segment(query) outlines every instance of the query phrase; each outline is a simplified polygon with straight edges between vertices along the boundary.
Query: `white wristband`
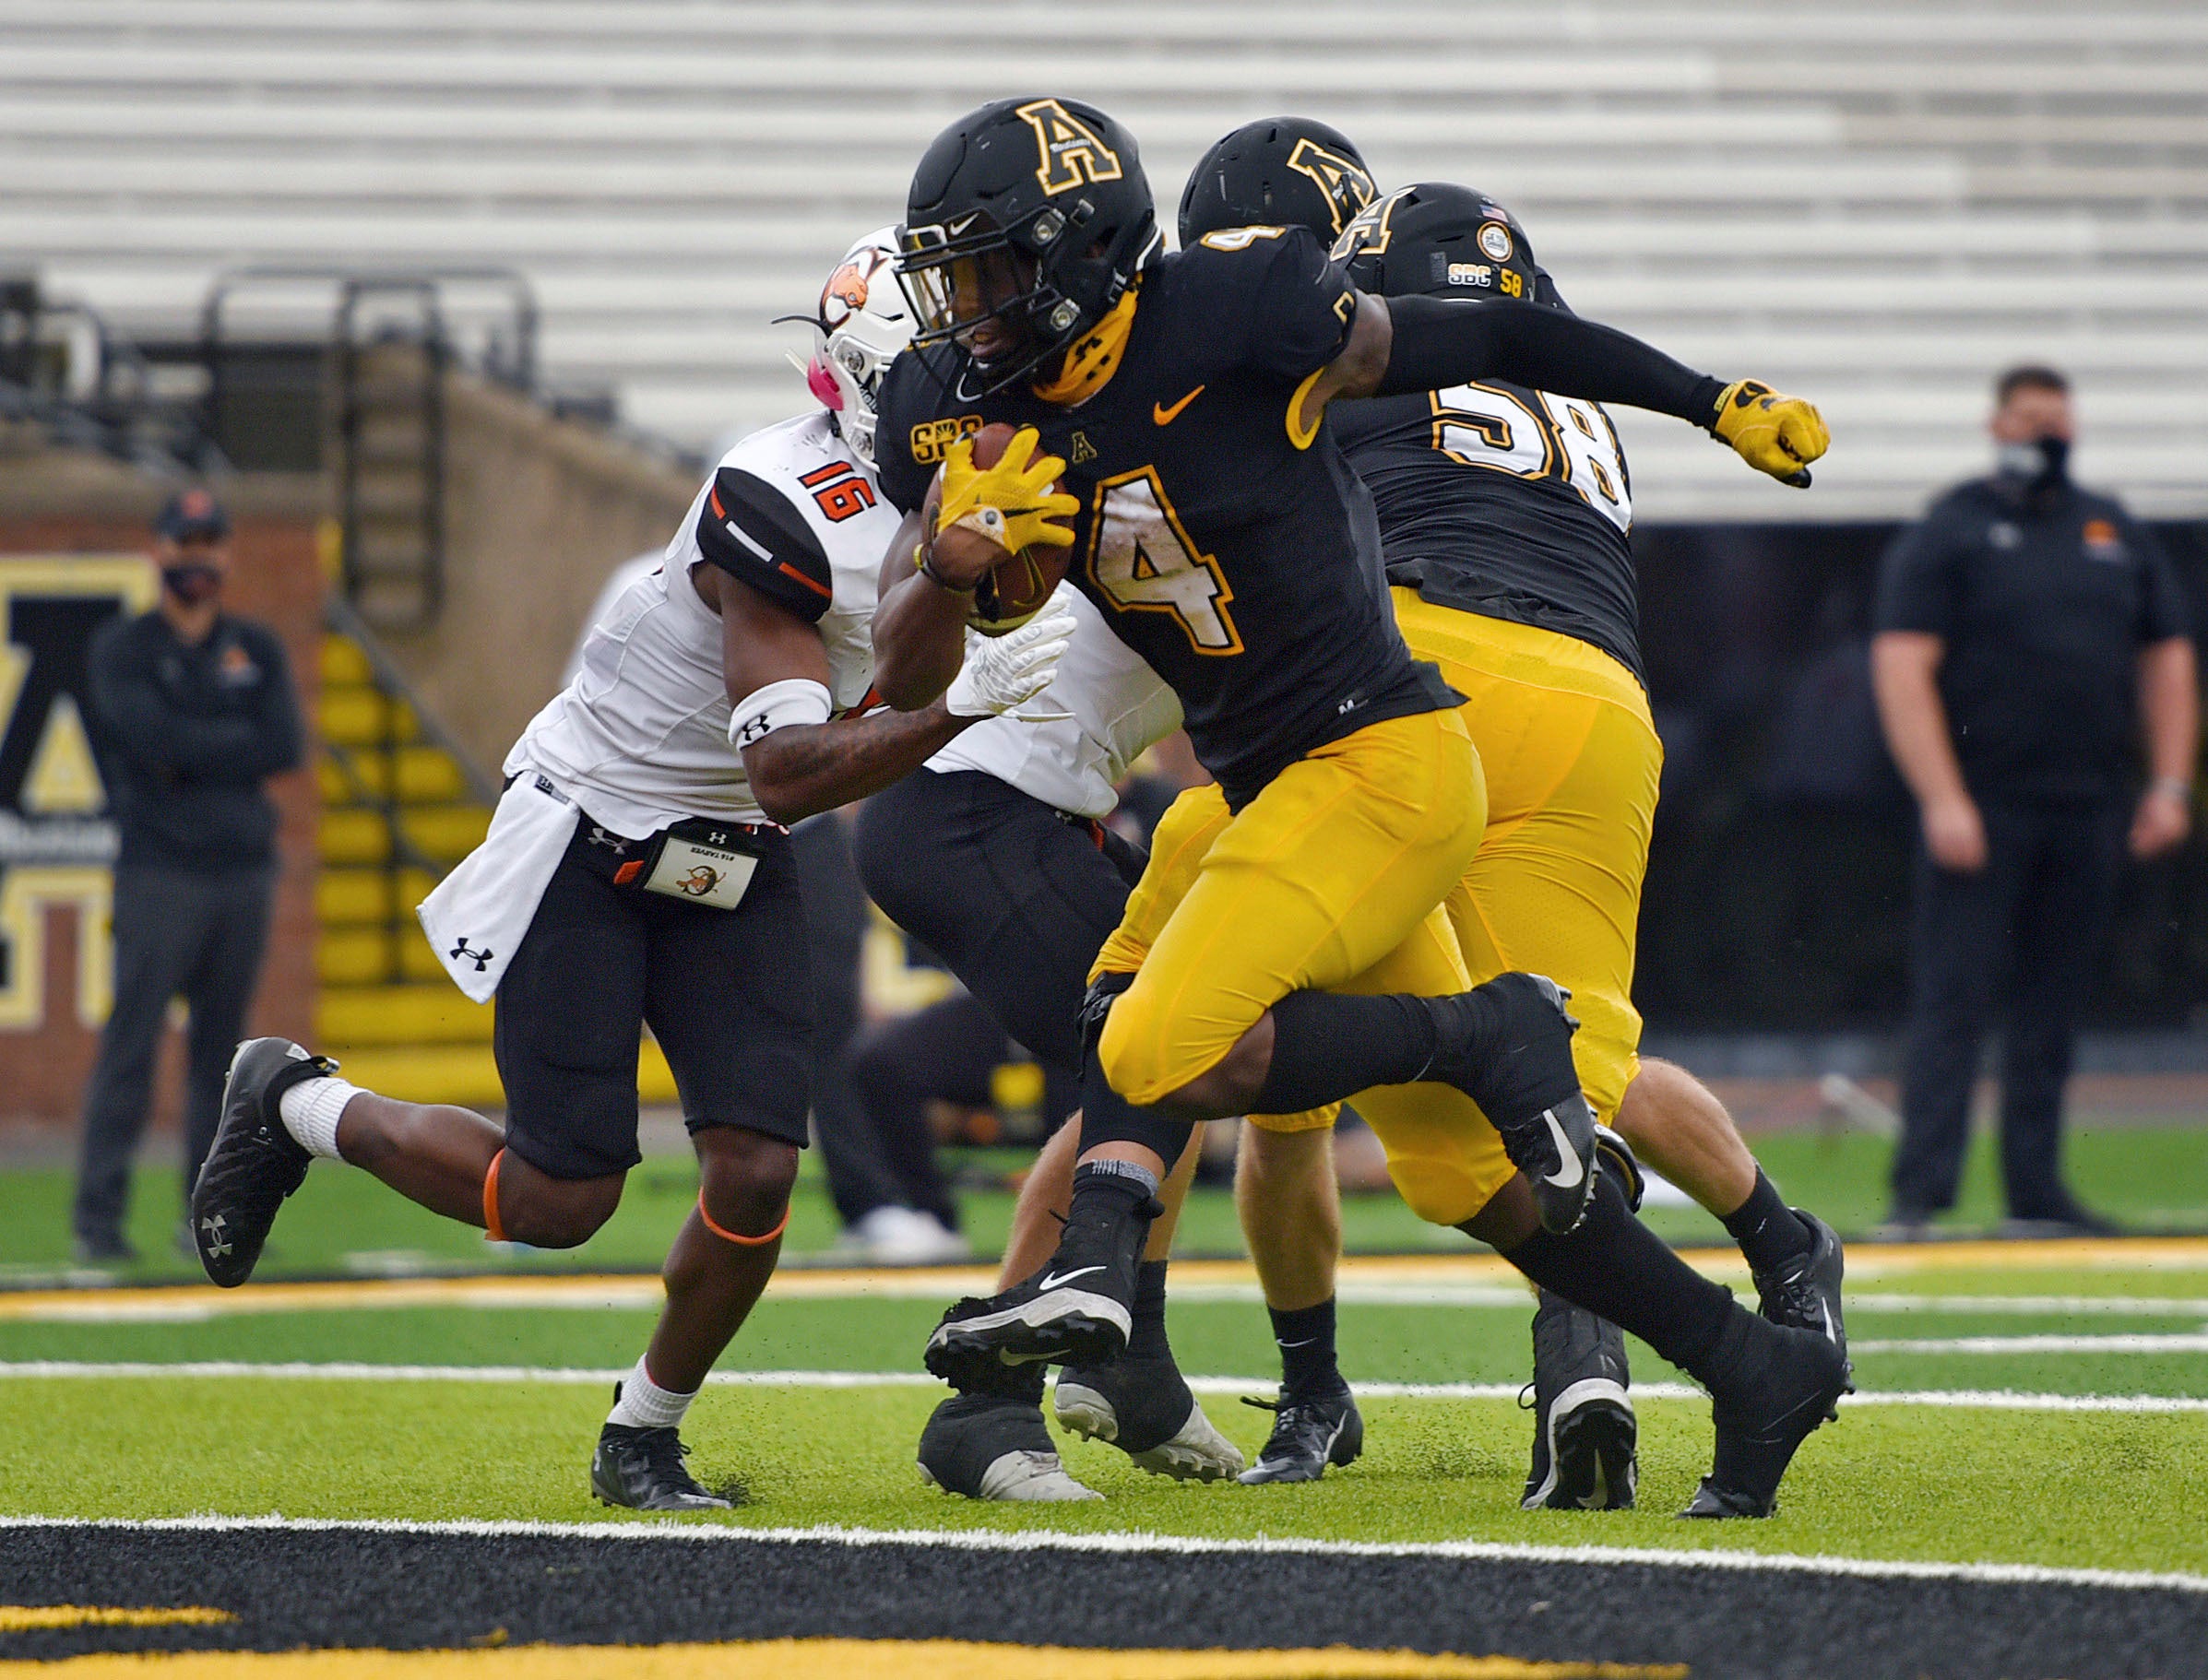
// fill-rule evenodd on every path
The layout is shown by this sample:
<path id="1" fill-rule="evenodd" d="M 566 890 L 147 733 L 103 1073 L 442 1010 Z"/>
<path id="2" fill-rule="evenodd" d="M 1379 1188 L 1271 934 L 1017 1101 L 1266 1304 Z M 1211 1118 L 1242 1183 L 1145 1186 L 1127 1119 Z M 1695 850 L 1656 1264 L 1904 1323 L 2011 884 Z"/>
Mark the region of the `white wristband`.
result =
<path id="1" fill-rule="evenodd" d="M 795 725 L 815 725 L 827 722 L 834 713 L 830 692 L 825 685 L 813 680 L 789 679 L 768 683 L 756 691 L 733 708 L 728 732 L 731 745 L 740 750 L 763 739 L 777 728 Z"/>

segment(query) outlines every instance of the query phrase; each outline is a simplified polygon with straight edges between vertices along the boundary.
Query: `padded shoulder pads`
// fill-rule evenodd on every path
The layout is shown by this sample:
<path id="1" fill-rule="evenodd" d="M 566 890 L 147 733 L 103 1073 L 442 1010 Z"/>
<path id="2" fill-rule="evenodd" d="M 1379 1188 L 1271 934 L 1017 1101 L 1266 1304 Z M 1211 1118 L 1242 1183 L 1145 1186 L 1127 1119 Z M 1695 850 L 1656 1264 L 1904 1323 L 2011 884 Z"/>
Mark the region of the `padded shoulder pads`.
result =
<path id="1" fill-rule="evenodd" d="M 803 515 L 784 493 L 768 481 L 741 468 L 719 466 L 702 506 L 695 535 L 703 557 L 808 622 L 815 622 L 824 615 L 834 597 L 833 573 L 825 550 Z"/>

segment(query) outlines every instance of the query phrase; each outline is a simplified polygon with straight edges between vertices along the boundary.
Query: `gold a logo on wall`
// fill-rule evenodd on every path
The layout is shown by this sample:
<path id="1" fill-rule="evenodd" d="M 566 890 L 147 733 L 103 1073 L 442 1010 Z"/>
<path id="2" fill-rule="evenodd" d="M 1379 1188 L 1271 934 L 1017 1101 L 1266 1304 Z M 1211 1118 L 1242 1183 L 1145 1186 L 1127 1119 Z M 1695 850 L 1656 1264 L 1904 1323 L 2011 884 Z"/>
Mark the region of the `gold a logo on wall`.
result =
<path id="1" fill-rule="evenodd" d="M 150 566 L 137 556 L 0 556 L 0 1031 L 35 1030 L 46 1022 L 47 913 L 52 907 L 73 907 L 77 915 L 76 1012 L 82 1024 L 95 1026 L 104 1020 L 113 997 L 108 926 L 115 836 L 88 722 L 89 686 L 87 657 L 94 633 L 113 617 L 148 609 L 158 594 Z"/>

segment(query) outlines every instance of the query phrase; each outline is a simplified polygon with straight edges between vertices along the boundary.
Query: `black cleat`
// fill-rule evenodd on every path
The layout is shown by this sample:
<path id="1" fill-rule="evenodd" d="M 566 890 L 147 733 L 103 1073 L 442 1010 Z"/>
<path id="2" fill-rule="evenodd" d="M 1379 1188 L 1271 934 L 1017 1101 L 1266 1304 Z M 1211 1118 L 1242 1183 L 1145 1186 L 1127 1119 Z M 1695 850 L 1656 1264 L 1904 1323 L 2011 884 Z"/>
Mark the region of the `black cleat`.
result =
<path id="1" fill-rule="evenodd" d="M 1442 1029 L 1441 1043 L 1425 1077 L 1453 1084 L 1471 1097 L 1500 1133 L 1509 1158 L 1527 1178 L 1542 1226 L 1554 1234 L 1571 1231 L 1581 1222 L 1590 1203 L 1598 1169 L 1595 1118 L 1580 1089 L 1570 1042 L 1578 1023 L 1563 1008 L 1570 994 L 1544 976 L 1508 972 L 1463 995 L 1434 1000 Z M 1478 1007 L 1475 999 L 1500 1012 L 1499 1020 Z"/>
<path id="2" fill-rule="evenodd" d="M 1117 1445 L 1143 1470 L 1181 1480 L 1217 1481 L 1239 1475 L 1246 1468 L 1244 1455 L 1215 1429 L 1171 1359 L 1123 1357 L 1110 1366 L 1062 1371 L 1054 1390 L 1054 1409 L 1060 1426 L 1074 1434 Z"/>
<path id="3" fill-rule="evenodd" d="M 960 1393 L 942 1401 L 929 1419 L 919 1444 L 918 1461 L 922 1478 L 946 1492 L 981 1500 L 1043 1502 L 1094 1501 L 1103 1497 L 1074 1479 L 1062 1466 L 1037 1402 L 998 1394 Z"/>
<path id="4" fill-rule="evenodd" d="M 1038 1363 L 1101 1366 L 1117 1360 L 1128 1345 L 1137 1264 L 1152 1221 L 1162 1210 L 1155 1199 L 1115 1192 L 1099 1194 L 1083 1187 L 1078 1170 L 1074 1203 L 1052 1260 L 1032 1276 L 991 1298 L 966 1297 L 946 1310 L 925 1347 L 928 1371 L 965 1391 L 1001 1390 L 1001 1366 Z"/>
<path id="5" fill-rule="evenodd" d="M 591 1461 L 590 1477 L 593 1494 L 603 1504 L 642 1510 L 685 1511 L 731 1508 L 732 1501 L 711 1493 L 691 1476 L 683 1461 L 689 1451 L 673 1426 L 638 1427 L 607 1423 L 603 1426 Z"/>
<path id="6" fill-rule="evenodd" d="M 1716 1437 L 1714 1467 L 1681 1516 L 1691 1518 L 1768 1517 L 1775 1511 L 1777 1488 L 1796 1451 L 1811 1432 L 1836 1415 L 1836 1401 L 1847 1388 L 1849 1367 L 1841 1348 L 1819 1331 L 1767 1325 L 1764 1320 L 1740 1316 L 1758 1343 L 1743 1354 L 1737 1377 L 1713 1389 L 1713 1417 Z"/>
<path id="7" fill-rule="evenodd" d="M 1762 1316 L 1775 1324 L 1815 1331 L 1837 1347 L 1845 1359 L 1847 1346 L 1842 1307 L 1845 1259 L 1841 1241 L 1827 1224 L 1801 1209 L 1790 1210 L 1812 1234 L 1812 1247 L 1782 1270 L 1754 1274 Z M 1851 1380 L 1843 1391 L 1854 1392 Z M 1836 1421 L 1836 1409 L 1826 1421 Z M 1852 1362 L 1846 1368 L 1852 1377 Z"/>
<path id="8" fill-rule="evenodd" d="M 1277 1402 L 1243 1397 L 1244 1404 L 1277 1414 L 1272 1432 L 1255 1464 L 1237 1476 L 1240 1483 L 1252 1485 L 1279 1482 L 1318 1481 L 1329 1465 L 1347 1466 L 1361 1455 L 1365 1428 L 1352 1392 L 1346 1387 L 1337 1393 L 1316 1396 L 1291 1396 L 1284 1387 Z"/>
<path id="9" fill-rule="evenodd" d="M 1633 1507 L 1637 1475 L 1637 1419 L 1629 1395 L 1630 1373 L 1622 1331 L 1606 1320 L 1544 1289 L 1533 1321 L 1535 1436 L 1530 1471 L 1521 1503 L 1523 1509 L 1622 1509 Z"/>
<path id="10" fill-rule="evenodd" d="M 238 1287 L 250 1278 L 279 1206 L 303 1182 L 313 1157 L 282 1125 L 278 1106 L 283 1092 L 305 1080 L 335 1074 L 338 1064 L 281 1037 L 262 1037 L 243 1042 L 232 1056 L 225 1086 L 218 1130 L 192 1190 L 189 1220 L 200 1263 L 211 1281 L 223 1287 Z"/>

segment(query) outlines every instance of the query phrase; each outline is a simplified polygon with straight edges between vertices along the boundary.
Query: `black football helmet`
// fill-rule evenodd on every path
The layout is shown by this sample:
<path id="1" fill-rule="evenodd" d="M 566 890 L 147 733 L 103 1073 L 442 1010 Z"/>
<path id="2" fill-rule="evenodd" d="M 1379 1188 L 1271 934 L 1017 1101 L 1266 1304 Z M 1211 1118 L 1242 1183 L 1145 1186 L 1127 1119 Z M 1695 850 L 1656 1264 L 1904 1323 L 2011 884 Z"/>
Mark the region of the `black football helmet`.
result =
<path id="1" fill-rule="evenodd" d="M 1303 226 L 1331 243 L 1378 194 L 1374 181 L 1358 148 L 1337 129 L 1312 119 L 1285 115 L 1247 124 L 1214 144 L 1191 173 L 1181 201 L 1178 222 L 1179 240 L 1184 250 L 1210 231 L 1250 225 Z"/>
<path id="2" fill-rule="evenodd" d="M 1034 371 L 1110 311 L 1161 246 L 1151 194 L 1132 135 L 1113 118 L 1081 101 L 1049 98 L 998 100 L 956 121 L 924 153 L 909 188 L 897 273 L 921 325 L 916 345 L 954 341 L 987 390 L 1001 389 Z"/>
<path id="3" fill-rule="evenodd" d="M 1430 295 L 1535 301 L 1538 276 L 1534 254 L 1523 230 L 1507 209 L 1473 189 L 1448 183 L 1419 183 L 1383 196 L 1361 211 L 1335 243 L 1332 254 L 1360 290 L 1382 296 Z"/>

